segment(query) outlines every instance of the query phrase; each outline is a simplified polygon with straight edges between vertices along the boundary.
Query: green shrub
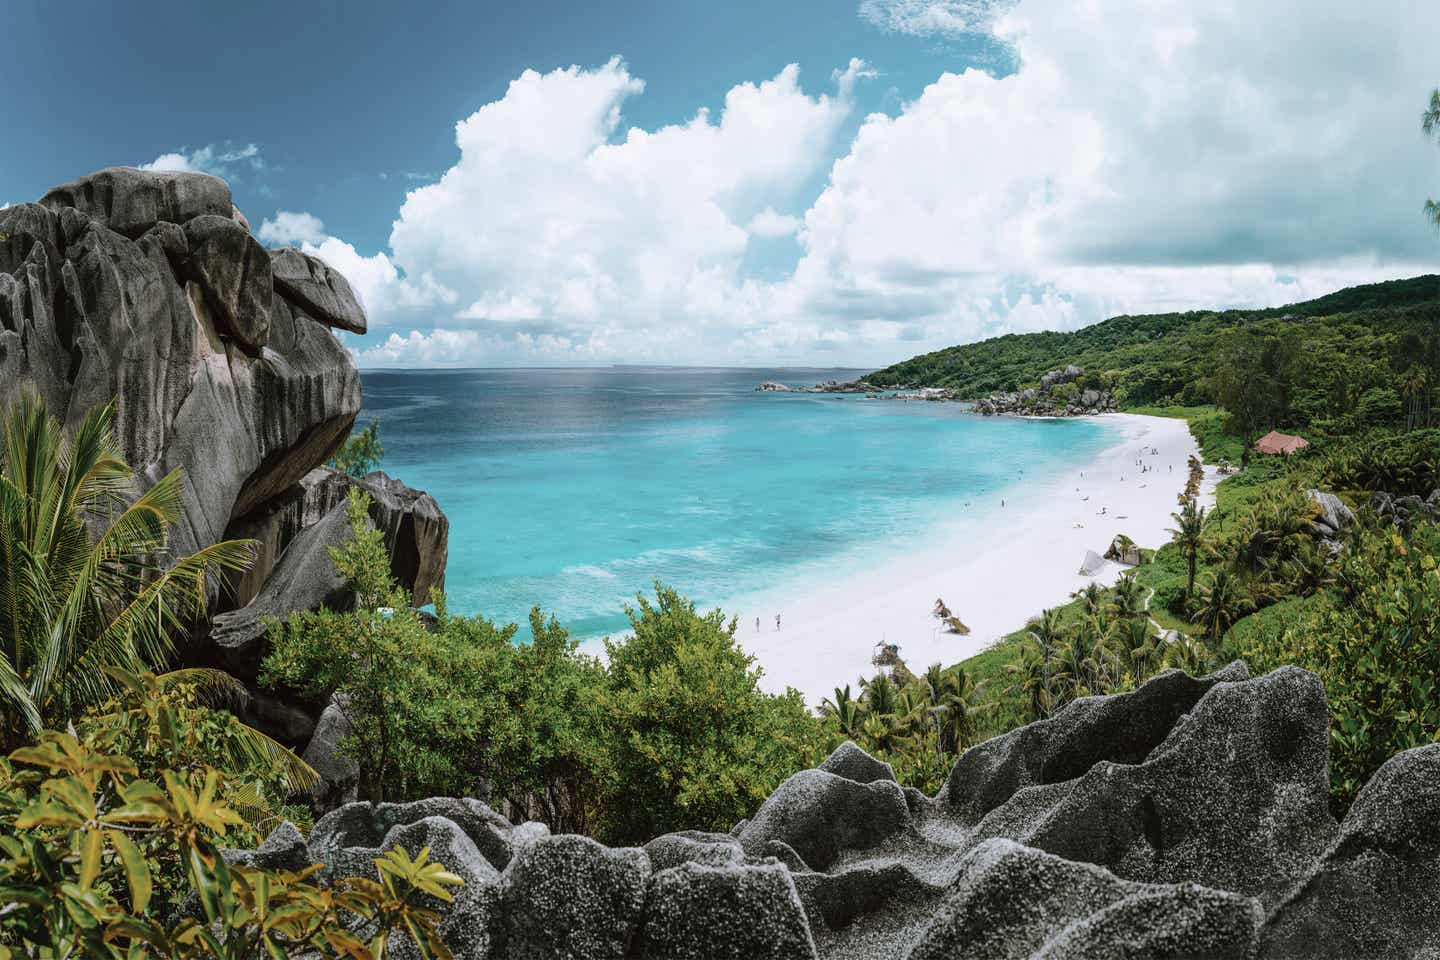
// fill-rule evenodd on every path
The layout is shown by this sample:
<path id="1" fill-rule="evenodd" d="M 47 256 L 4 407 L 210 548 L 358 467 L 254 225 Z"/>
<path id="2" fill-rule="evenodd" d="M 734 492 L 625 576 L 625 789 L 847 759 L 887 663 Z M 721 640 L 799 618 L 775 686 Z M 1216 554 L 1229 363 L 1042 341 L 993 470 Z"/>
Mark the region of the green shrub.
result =
<path id="1" fill-rule="evenodd" d="M 1440 575 L 1435 558 L 1440 554 L 1440 527 L 1425 525 L 1415 531 L 1408 543 L 1391 529 L 1369 529 L 1353 542 L 1341 563 L 1338 588 L 1326 600 L 1292 608 L 1282 631 L 1260 629 L 1236 638 L 1238 652 L 1260 671 L 1291 662 L 1318 672 L 1325 684 L 1332 716 L 1330 769 L 1335 808 L 1342 813 L 1369 776 L 1395 753 L 1440 740 Z"/>
<path id="2" fill-rule="evenodd" d="M 185 756 L 208 731 L 192 724 L 194 709 L 168 695 L 152 676 L 125 680 L 143 695 L 140 705 L 75 733 L 48 731 L 0 763 L 0 960 L 21 956 L 249 960 L 297 955 L 359 959 L 383 957 L 394 935 L 405 932 L 424 959 L 450 956 L 437 933 L 438 915 L 429 908 L 432 898 L 450 901 L 448 888 L 462 882 L 421 851 L 414 860 L 398 848 L 378 859 L 376 879 L 350 878 L 322 888 L 306 879 L 316 868 L 299 873 L 227 865 L 220 848 L 254 842 L 233 799 L 240 794 L 235 776 L 201 762 L 155 768 L 157 758 Z M 150 745 L 150 756 L 138 760 L 122 751 L 125 745 Z M 180 902 L 193 894 L 200 917 L 181 915 Z"/>

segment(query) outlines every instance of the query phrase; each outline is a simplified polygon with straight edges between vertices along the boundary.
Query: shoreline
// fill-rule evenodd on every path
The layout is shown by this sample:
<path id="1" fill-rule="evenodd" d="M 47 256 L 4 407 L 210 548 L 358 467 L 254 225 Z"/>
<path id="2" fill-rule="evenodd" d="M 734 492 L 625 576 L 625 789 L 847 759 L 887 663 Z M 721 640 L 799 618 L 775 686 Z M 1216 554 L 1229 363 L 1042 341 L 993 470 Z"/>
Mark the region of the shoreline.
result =
<path id="1" fill-rule="evenodd" d="M 1088 549 L 1102 555 L 1115 535 L 1124 533 L 1145 549 L 1164 545 L 1185 482 L 1188 457 L 1200 451 L 1184 420 L 1114 412 L 1101 416 L 1108 423 L 1119 422 L 1119 437 L 1084 467 L 1067 468 L 1044 483 L 1023 480 L 1024 490 L 1006 503 L 947 524 L 933 543 L 885 559 L 875 567 L 849 574 L 802 597 L 780 597 L 781 588 L 734 599 L 720 606 L 739 617 L 738 640 L 764 670 L 760 685 L 773 693 L 795 686 L 813 708 L 837 686 L 850 685 L 857 694 L 857 677 L 873 675 L 870 659 L 881 640 L 900 646 L 899 654 L 917 674 L 936 661 L 947 667 L 975 655 L 1047 608 L 1068 602 L 1071 594 L 1093 581 L 1109 586 L 1126 569 L 1112 563 L 1092 577 L 1078 574 Z M 931 611 L 938 597 L 972 630 L 966 637 L 945 633 Z M 1207 467 L 1200 503 L 1212 507 L 1217 475 Z M 775 613 L 781 613 L 781 630 L 775 630 Z M 1148 472 L 1135 465 L 1141 458 Z"/>

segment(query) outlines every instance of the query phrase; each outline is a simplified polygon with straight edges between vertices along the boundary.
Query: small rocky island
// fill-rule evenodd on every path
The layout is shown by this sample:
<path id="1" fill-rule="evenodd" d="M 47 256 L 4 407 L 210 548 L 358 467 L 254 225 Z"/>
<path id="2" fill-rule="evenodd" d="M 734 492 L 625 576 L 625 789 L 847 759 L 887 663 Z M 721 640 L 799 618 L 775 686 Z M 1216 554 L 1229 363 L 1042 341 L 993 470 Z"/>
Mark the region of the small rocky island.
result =
<path id="1" fill-rule="evenodd" d="M 892 960 L 1160 960 L 1430 960 L 1440 948 L 1440 743 L 1403 752 L 1379 770 L 1338 824 L 1329 812 L 1329 714 L 1319 678 L 1291 666 L 1254 679 L 1238 661 L 1213 676 L 1194 678 L 1171 669 L 1129 693 L 1075 700 L 1053 716 L 974 746 L 959 759 L 936 798 L 898 785 L 890 767 L 847 742 L 817 768 L 795 774 L 730 833 L 681 832 L 657 837 L 641 848 L 612 849 L 579 835 L 554 836 L 539 822 L 514 825 L 476 799 L 439 798 L 404 804 L 349 803 L 317 822 L 307 841 L 286 823 L 259 850 L 228 853 L 235 861 L 296 869 L 321 861 L 332 876 L 363 868 L 385 848 L 425 846 L 466 883 L 444 912 L 442 934 L 457 957 L 479 960 L 640 958 L 702 960 Z"/>

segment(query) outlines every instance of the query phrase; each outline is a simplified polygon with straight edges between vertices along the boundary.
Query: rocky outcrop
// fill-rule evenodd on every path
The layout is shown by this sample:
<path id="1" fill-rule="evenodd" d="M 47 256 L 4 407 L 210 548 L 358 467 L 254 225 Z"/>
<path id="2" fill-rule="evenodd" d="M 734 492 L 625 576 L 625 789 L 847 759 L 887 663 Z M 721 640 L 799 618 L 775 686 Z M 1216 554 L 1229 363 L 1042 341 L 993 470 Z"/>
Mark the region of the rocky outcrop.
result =
<path id="1" fill-rule="evenodd" d="M 1427 520 L 1433 521 L 1440 520 L 1440 488 L 1436 488 L 1425 498 L 1413 495 L 1394 495 L 1387 492 L 1376 492 L 1371 495 L 1370 506 L 1378 517 L 1389 520 L 1395 527 L 1408 531 L 1416 522 Z"/>
<path id="2" fill-rule="evenodd" d="M 1041 377 L 1038 386 L 1011 392 L 1001 392 L 976 400 L 974 406 L 975 411 L 987 416 L 1005 414 L 1032 416 L 1091 416 L 1112 411 L 1117 407 L 1110 392 L 1091 388 L 1082 390 L 1069 386 L 1084 375 L 1083 368 L 1071 365 L 1064 368 L 1050 371 Z"/>
<path id="3" fill-rule="evenodd" d="M 116 403 L 116 437 L 140 491 L 177 468 L 183 475 L 184 514 L 171 530 L 170 550 L 179 556 L 228 538 L 253 536 L 261 542 L 253 569 L 215 596 L 216 636 L 186 652 L 189 659 L 219 659 L 246 681 L 253 680 L 263 616 L 347 602 L 325 551 L 348 535 L 334 514 L 350 485 L 361 485 L 374 499 L 370 515 L 396 553 L 394 571 L 422 603 L 443 579 L 448 524 L 432 499 L 379 473 L 356 481 L 314 472 L 347 437 L 360 405 L 359 371 L 330 328 L 364 332 L 366 313 L 346 280 L 322 261 L 296 250 L 267 251 L 253 238 L 224 181 L 208 175 L 108 168 L 54 189 L 37 202 L 0 209 L 0 407 L 33 388 L 57 418 L 72 424 L 98 403 Z M 302 740 L 316 719 L 293 704 L 256 700 L 250 714 L 288 742 Z"/>
<path id="4" fill-rule="evenodd" d="M 882 389 L 864 380 L 848 381 L 831 380 L 808 387 L 792 387 L 776 381 L 766 381 L 755 388 L 756 392 L 813 393 L 860 393 L 864 394 L 876 393 Z"/>
<path id="5" fill-rule="evenodd" d="M 343 507 L 351 490 L 356 488 L 370 498 L 369 520 L 383 533 L 391 561 L 391 575 L 411 593 L 416 605 L 428 604 L 432 588 L 443 590 L 448 550 L 448 520 L 430 495 L 414 489 L 378 470 L 358 479 L 326 467 L 318 467 L 303 476 L 298 484 L 284 495 L 269 501 L 263 509 L 232 522 L 229 535 L 258 541 L 256 563 L 233 585 L 233 603 L 241 606 L 252 602 L 282 559 L 282 555 L 300 532 L 322 521 L 338 507 Z"/>
<path id="6" fill-rule="evenodd" d="M 27 382 L 34 384 L 54 415 L 72 423 L 94 404 L 115 400 L 119 445 L 143 487 L 177 467 L 185 474 L 185 516 L 172 532 L 172 548 L 185 553 L 224 538 L 230 523 L 292 487 L 345 439 L 360 405 L 359 375 L 348 354 L 324 326 L 275 291 L 269 256 L 233 217 L 230 193 L 224 182 L 208 175 L 112 168 L 49 191 L 39 204 L 21 204 L 0 211 L 0 233 L 9 236 L 0 252 L 0 402 L 10 402 Z"/>
<path id="7" fill-rule="evenodd" d="M 516 957 L 761 958 L 1044 960 L 1433 958 L 1440 944 L 1440 744 L 1395 757 L 1368 784 L 1341 825 L 1328 812 L 1328 710 L 1317 677 L 1291 667 L 1254 679 L 1239 662 L 1200 679 L 1168 670 L 1130 693 L 1076 700 L 1049 718 L 978 745 L 962 755 L 935 799 L 898 787 L 889 768 L 850 744 L 784 783 L 734 835 L 690 832 L 660 836 L 641 849 L 610 850 L 581 837 L 552 837 L 536 823 L 513 826 L 476 800 L 433 800 L 401 805 L 350 804 L 317 822 L 308 850 L 334 876 L 361 868 L 386 845 L 431 843 L 433 855 L 471 880 L 444 914 L 444 936 L 459 956 L 503 960 Z M 296 856 L 295 838 L 288 831 L 267 841 L 268 856 Z"/>

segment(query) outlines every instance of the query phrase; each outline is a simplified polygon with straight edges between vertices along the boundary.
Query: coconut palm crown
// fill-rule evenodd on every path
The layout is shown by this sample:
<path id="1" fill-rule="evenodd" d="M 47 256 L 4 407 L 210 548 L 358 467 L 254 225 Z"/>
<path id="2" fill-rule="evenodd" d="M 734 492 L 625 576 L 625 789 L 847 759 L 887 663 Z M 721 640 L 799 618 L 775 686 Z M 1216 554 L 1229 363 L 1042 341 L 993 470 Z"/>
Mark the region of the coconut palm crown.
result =
<path id="1" fill-rule="evenodd" d="M 62 728 L 84 710 L 104 704 L 124 689 L 115 672 L 161 671 L 173 656 L 175 637 L 205 611 L 209 579 L 220 572 L 244 569 L 253 557 L 250 541 L 224 541 L 176 559 L 167 550 L 168 530 L 182 515 L 181 471 L 172 471 L 131 502 L 132 477 L 112 433 L 113 405 L 94 407 L 71 431 L 64 431 L 33 393 L 26 393 L 6 413 L 0 447 L 0 744 L 9 747 L 33 738 L 43 727 Z M 204 671 L 183 671 L 188 682 L 205 683 Z"/>

